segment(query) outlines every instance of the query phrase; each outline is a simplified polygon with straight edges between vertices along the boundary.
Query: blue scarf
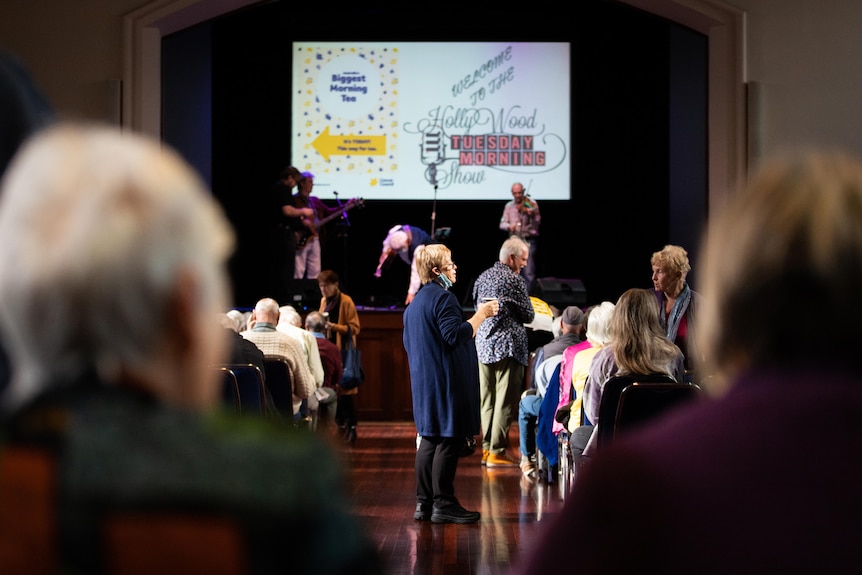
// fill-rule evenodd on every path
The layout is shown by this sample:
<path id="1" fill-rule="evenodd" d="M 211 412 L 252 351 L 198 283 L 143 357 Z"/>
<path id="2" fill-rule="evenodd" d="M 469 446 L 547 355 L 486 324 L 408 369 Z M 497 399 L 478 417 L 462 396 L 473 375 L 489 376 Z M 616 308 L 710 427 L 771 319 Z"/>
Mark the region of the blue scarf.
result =
<path id="1" fill-rule="evenodd" d="M 666 336 L 672 342 L 676 341 L 677 334 L 681 320 L 688 308 L 691 298 L 691 291 L 687 283 L 684 283 L 683 289 L 675 301 L 672 309 L 666 320 Z M 664 309 L 662 309 L 662 314 L 664 317 Z"/>

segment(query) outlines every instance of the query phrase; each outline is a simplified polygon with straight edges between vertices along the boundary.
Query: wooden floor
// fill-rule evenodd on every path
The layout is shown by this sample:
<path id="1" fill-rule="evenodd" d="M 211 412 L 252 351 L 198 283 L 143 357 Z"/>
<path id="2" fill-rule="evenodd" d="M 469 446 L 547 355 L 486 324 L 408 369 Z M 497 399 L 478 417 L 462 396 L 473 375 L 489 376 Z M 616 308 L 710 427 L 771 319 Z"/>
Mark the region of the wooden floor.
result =
<path id="1" fill-rule="evenodd" d="M 543 526 L 561 507 L 565 496 L 559 484 L 549 486 L 543 481 L 524 478 L 518 468 L 488 469 L 480 465 L 481 453 L 460 460 L 455 487 L 460 502 L 467 509 L 481 511 L 480 523 L 472 525 L 437 524 L 413 520 L 416 498 L 414 465 L 415 451 L 415 428 L 412 423 L 360 423 L 355 447 L 344 449 L 351 490 L 357 513 L 366 523 L 370 534 L 376 542 L 388 574 L 491 574 L 508 572 L 525 550 L 531 548 Z M 510 434 L 512 448 L 509 455 L 517 455 L 517 426 L 513 425 Z"/>

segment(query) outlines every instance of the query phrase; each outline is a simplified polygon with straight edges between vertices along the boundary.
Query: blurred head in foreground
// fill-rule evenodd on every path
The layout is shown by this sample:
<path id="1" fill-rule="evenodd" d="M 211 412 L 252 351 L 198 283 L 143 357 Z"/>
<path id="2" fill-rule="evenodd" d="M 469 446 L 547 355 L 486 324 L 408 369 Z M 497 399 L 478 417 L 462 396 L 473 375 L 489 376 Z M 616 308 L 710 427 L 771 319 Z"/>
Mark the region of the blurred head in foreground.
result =
<path id="1" fill-rule="evenodd" d="M 792 367 L 805 364 L 837 362 L 856 371 L 855 350 L 862 348 L 862 313 L 858 304 L 862 286 L 862 164 L 842 154 L 808 154 L 776 160 L 762 168 L 745 191 L 731 198 L 723 211 L 711 222 L 704 253 L 703 281 L 705 305 L 699 330 L 709 359 L 725 382 L 749 368 Z M 804 337 L 800 329 L 800 305 L 817 312 L 818 331 Z"/>
<path id="2" fill-rule="evenodd" d="M 215 404 L 220 392 L 209 367 L 222 357 L 224 330 L 214 329 L 216 314 L 226 308 L 226 284 L 223 265 L 233 246 L 232 232 L 201 181 L 177 154 L 150 140 L 103 126 L 60 125 L 47 129 L 28 142 L 10 166 L 0 194 L 0 323 L 15 369 L 15 378 L 2 403 L 7 411 L 50 386 L 61 385 L 92 370 L 106 385 L 126 385 L 141 389 L 175 405 L 198 408 Z"/>

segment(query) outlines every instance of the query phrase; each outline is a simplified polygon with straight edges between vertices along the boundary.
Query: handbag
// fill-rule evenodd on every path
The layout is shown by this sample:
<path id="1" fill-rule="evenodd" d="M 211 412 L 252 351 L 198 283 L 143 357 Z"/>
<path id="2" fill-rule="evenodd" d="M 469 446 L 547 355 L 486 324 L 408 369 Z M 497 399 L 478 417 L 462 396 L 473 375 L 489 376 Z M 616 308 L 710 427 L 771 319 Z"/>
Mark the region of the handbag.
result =
<path id="1" fill-rule="evenodd" d="M 342 352 L 343 372 L 340 387 L 346 390 L 355 388 L 361 384 L 364 380 L 364 373 L 361 366 L 361 353 L 359 349 L 354 346 L 351 329 L 348 327 L 345 346 Z"/>

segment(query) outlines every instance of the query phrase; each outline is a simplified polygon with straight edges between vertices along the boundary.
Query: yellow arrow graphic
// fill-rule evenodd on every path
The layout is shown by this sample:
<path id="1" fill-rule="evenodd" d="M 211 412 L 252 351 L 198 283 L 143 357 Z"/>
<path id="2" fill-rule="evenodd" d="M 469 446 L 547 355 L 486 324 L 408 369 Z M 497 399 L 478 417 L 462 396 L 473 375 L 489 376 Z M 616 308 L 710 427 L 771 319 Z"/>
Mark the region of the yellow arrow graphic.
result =
<path id="1" fill-rule="evenodd" d="M 327 162 L 332 155 L 357 155 L 361 156 L 384 155 L 386 151 L 386 136 L 346 135 L 331 135 L 327 126 L 324 131 L 311 143 L 314 148 Z"/>

